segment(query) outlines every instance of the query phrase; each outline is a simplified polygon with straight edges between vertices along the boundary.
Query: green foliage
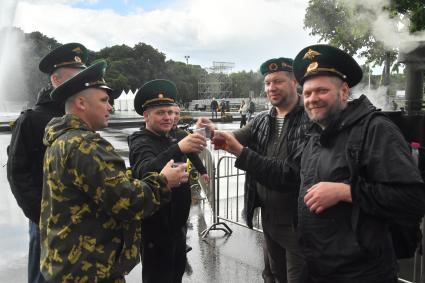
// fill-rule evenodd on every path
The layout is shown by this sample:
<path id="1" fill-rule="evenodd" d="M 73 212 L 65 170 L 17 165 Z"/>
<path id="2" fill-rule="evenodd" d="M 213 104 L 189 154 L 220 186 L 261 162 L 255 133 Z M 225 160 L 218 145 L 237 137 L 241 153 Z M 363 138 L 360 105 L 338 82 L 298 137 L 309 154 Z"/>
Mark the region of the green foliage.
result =
<path id="1" fill-rule="evenodd" d="M 253 71 L 247 72 L 244 71 L 230 74 L 233 84 L 233 97 L 249 97 L 250 91 L 253 91 L 255 96 L 258 96 L 262 92 L 263 88 L 263 76 L 258 72 L 251 72 Z"/>
<path id="2" fill-rule="evenodd" d="M 340 48 L 352 55 L 356 54 L 362 57 L 366 58 L 366 64 L 371 64 L 372 66 L 384 64 L 383 77 L 383 84 L 387 86 L 390 82 L 390 74 L 392 70 L 398 72 L 399 64 L 395 64 L 398 51 L 384 46 L 383 43 L 378 41 L 372 33 L 372 29 L 368 22 L 380 12 L 371 10 L 354 1 L 343 0 L 309 0 L 309 5 L 307 9 L 304 21 L 304 29 L 310 29 L 310 35 L 319 36 L 321 41 L 325 41 L 332 45 Z M 409 29 L 411 33 L 425 29 L 425 2 L 414 0 L 391 0 L 389 6 L 383 6 L 382 11 L 387 10 L 392 18 L 408 18 L 410 21 Z"/>
<path id="3" fill-rule="evenodd" d="M 358 15 L 367 15 L 373 12 L 366 10 L 363 6 L 357 5 L 348 5 L 341 1 L 337 0 L 310 0 L 306 13 L 304 21 L 304 28 L 311 30 L 309 34 L 315 36 L 319 36 L 321 41 L 325 41 L 334 46 L 341 48 L 351 55 L 356 55 L 366 58 L 366 64 L 381 65 L 388 59 L 390 66 L 396 59 L 397 54 L 396 50 L 387 48 L 373 36 L 371 29 L 364 17 Z"/>
<path id="4" fill-rule="evenodd" d="M 220 118 L 220 121 L 224 123 L 229 123 L 233 122 L 233 118 L 232 114 L 226 113 L 225 115 Z"/>
<path id="5" fill-rule="evenodd" d="M 424 1 L 412 0 L 397 0 L 395 1 L 391 1 L 391 6 L 389 7 L 393 12 L 405 15 L 409 18 L 410 22 L 409 29 L 411 33 L 425 29 L 425 5 Z"/>
<path id="6" fill-rule="evenodd" d="M 182 62 L 177 62 L 170 60 L 166 62 L 166 74 L 165 78 L 169 79 L 174 82 L 175 82 L 179 93 L 177 100 L 180 105 L 184 105 L 190 101 L 198 98 L 198 82 L 201 76 L 207 72 L 198 65 L 189 65 Z"/>
<path id="7" fill-rule="evenodd" d="M 187 105 L 190 100 L 198 99 L 198 80 L 208 72 L 200 66 L 187 64 L 170 60 L 166 61 L 166 55 L 153 47 L 144 43 L 139 43 L 132 47 L 125 45 L 116 45 L 104 48 L 97 52 L 89 50 L 89 57 L 88 66 L 98 59 L 105 59 L 108 63 L 108 67 L 105 75 L 105 79 L 114 90 L 121 92 L 121 90 L 135 90 L 140 87 L 149 80 L 162 78 L 171 80 L 175 82 L 179 91 L 178 100 L 179 104 L 183 106 Z M 38 32 L 33 32 L 26 35 L 20 28 L 14 31 L 18 33 L 24 38 L 23 49 L 23 56 L 25 64 L 24 74 L 28 84 L 30 92 L 24 94 L 25 100 L 29 99 L 34 104 L 39 90 L 47 85 L 49 81 L 49 77 L 38 70 L 38 65 L 41 59 L 51 50 L 61 45 L 54 38 L 50 38 Z M 230 74 L 233 84 L 233 97 L 247 97 L 252 90 L 257 97 L 261 92 L 263 87 L 263 78 L 259 72 L 247 72 L 243 71 Z M 2 30 L 0 30 L 0 40 L 2 37 Z"/>

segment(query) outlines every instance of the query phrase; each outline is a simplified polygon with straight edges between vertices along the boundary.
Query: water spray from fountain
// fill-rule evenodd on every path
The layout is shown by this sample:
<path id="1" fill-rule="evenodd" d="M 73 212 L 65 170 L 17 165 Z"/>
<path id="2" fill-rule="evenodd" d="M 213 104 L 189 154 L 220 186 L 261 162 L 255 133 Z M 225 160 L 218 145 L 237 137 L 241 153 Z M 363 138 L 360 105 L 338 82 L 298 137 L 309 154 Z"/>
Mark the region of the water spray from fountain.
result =
<path id="1" fill-rule="evenodd" d="M 23 109 L 27 107 L 26 95 L 27 93 L 26 79 L 24 69 L 24 61 L 22 49 L 24 42 L 24 34 L 18 29 L 14 27 L 15 17 L 18 5 L 18 0 L 2 0 L 0 3 L 0 114 L 18 113 Z"/>

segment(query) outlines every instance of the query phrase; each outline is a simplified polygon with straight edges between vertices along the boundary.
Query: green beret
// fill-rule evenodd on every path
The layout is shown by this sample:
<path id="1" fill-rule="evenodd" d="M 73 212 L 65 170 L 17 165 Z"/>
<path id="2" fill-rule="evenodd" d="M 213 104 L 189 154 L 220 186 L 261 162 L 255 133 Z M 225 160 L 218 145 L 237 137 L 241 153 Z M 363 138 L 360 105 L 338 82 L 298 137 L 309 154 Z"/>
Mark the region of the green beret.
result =
<path id="1" fill-rule="evenodd" d="M 107 86 L 103 78 L 107 65 L 105 60 L 101 60 L 94 63 L 89 67 L 83 70 L 73 77 L 64 82 L 51 92 L 50 96 L 53 101 L 61 102 L 65 102 L 68 98 L 84 90 L 90 88 L 94 88 L 105 89 L 110 97 L 114 99 L 118 98 L 119 94 L 118 92 L 113 92 L 111 88 Z"/>
<path id="2" fill-rule="evenodd" d="M 349 87 L 353 87 L 361 81 L 363 73 L 361 68 L 352 56 L 341 50 L 332 46 L 320 44 L 306 47 L 300 51 L 294 60 L 293 66 L 294 68 L 294 74 L 299 84 L 302 85 L 308 78 L 321 75 L 338 77 L 347 83 Z"/>
<path id="3" fill-rule="evenodd" d="M 138 114 L 143 115 L 143 113 L 147 108 L 157 106 L 165 106 L 176 105 L 177 88 L 174 83 L 168 80 L 162 79 L 157 79 L 148 82 L 143 85 L 137 93 L 134 100 L 134 106 L 135 110 Z"/>
<path id="4" fill-rule="evenodd" d="M 274 58 L 266 61 L 261 65 L 260 70 L 261 74 L 264 75 L 275 72 L 282 71 L 292 72 L 293 70 L 292 63 L 293 65 L 293 60 L 289 58 L 286 58 L 283 57 L 279 58 Z"/>
<path id="5" fill-rule="evenodd" d="M 40 61 L 39 66 L 40 71 L 44 73 L 50 74 L 56 69 L 62 67 L 75 68 L 79 68 L 83 69 L 86 68 L 86 64 L 88 57 L 88 52 L 86 48 L 82 44 L 76 43 L 69 43 L 61 46 L 53 50 L 49 53 Z"/>

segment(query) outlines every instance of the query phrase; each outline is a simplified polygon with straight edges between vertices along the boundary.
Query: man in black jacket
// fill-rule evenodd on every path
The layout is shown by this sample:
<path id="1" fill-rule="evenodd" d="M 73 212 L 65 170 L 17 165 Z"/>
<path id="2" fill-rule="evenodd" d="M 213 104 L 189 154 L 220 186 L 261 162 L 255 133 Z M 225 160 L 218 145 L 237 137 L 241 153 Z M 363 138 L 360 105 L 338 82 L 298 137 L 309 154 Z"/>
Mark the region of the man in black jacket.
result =
<path id="1" fill-rule="evenodd" d="M 249 123 L 241 129 L 233 132 L 234 137 L 239 141 L 240 151 L 229 151 L 238 157 L 236 166 L 244 170 L 255 165 L 255 161 L 249 163 L 241 164 L 240 160 L 244 160 L 246 155 L 250 152 L 255 152 L 262 156 L 279 158 L 281 160 L 294 153 L 305 140 L 305 133 L 310 123 L 295 89 L 297 85 L 292 70 L 292 59 L 286 58 L 269 59 L 262 64 L 260 69 L 264 76 L 264 84 L 266 95 L 273 106 L 270 111 L 260 113 Z M 265 268 L 263 274 L 264 282 L 300 282 L 301 271 L 304 265 L 304 261 L 297 241 L 296 224 L 296 217 L 299 181 L 289 185 L 285 184 L 281 186 L 277 183 L 266 186 L 257 183 L 257 177 L 263 177 L 253 170 L 247 172 L 245 186 L 245 212 L 248 226 L 252 228 L 252 220 L 255 207 L 261 207 L 262 223 L 265 241 Z M 269 189 L 276 186 L 280 187 L 281 192 Z M 297 171 L 292 178 L 299 180 Z M 214 138 L 219 137 L 222 133 L 216 132 Z M 271 274 L 268 270 L 267 261 L 269 262 Z M 244 152 L 241 144 L 247 147 Z"/>
<path id="2" fill-rule="evenodd" d="M 361 125 L 368 115 L 377 110 L 365 96 L 349 102 L 350 89 L 362 79 L 362 70 L 355 60 L 343 51 L 328 45 L 312 45 L 301 50 L 294 61 L 294 72 L 298 82 L 303 86 L 304 107 L 310 118 L 318 127 L 312 128 L 309 141 L 304 149 L 301 162 L 301 180 L 299 204 L 299 228 L 303 250 L 307 260 L 308 282 L 338 282 L 393 283 L 397 282 L 397 272 L 395 255 L 388 226 L 390 221 L 407 224 L 419 222 L 425 212 L 425 193 L 423 181 L 405 140 L 398 128 L 387 118 L 381 115 L 375 115 L 371 120 L 363 137 L 358 173 L 352 177 L 346 144 L 350 144 L 351 132 L 356 125 Z"/>
<path id="3" fill-rule="evenodd" d="M 199 134 L 191 134 L 179 140 L 170 135 L 175 114 L 173 108 L 176 99 L 177 91 L 175 84 L 167 80 L 154 80 L 144 84 L 136 95 L 134 103 L 136 112 L 145 117 L 146 127 L 132 134 L 129 139 L 130 153 L 129 157 L 135 178 L 141 178 L 150 172 L 159 172 L 170 159 L 176 162 L 186 162 L 186 155 L 199 153 L 206 145 L 206 138 Z M 142 221 L 142 274 L 143 282 L 148 283 L 155 282 L 162 283 L 181 282 L 186 264 L 186 236 L 185 229 L 190 209 L 191 197 L 190 189 L 188 183 L 183 183 L 173 191 L 171 202 L 163 207 L 153 216 Z"/>
<path id="4" fill-rule="evenodd" d="M 39 68 L 42 72 L 50 75 L 50 84 L 39 92 L 36 104 L 34 108 L 23 112 L 13 124 L 11 141 L 8 151 L 7 174 L 11 189 L 19 205 L 28 219 L 29 217 L 29 231 L 30 237 L 28 261 L 28 282 L 45 282 L 40 272 L 39 262 L 40 254 L 40 237 L 38 224 L 40 216 L 40 205 L 42 193 L 43 167 L 43 159 L 46 148 L 43 144 L 44 129 L 48 122 L 54 117 L 58 117 L 64 115 L 64 106 L 50 99 L 50 95 L 51 91 L 65 81 L 73 76 L 86 67 L 85 65 L 88 55 L 87 49 L 82 45 L 78 43 L 71 43 L 60 46 L 48 54 L 40 61 Z"/>

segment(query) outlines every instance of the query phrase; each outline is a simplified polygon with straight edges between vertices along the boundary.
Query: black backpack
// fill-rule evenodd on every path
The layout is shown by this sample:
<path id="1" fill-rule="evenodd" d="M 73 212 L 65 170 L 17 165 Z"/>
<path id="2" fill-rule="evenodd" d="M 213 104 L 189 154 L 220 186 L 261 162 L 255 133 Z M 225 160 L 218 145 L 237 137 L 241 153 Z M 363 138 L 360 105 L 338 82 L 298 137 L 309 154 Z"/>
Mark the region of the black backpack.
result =
<path id="1" fill-rule="evenodd" d="M 392 238 L 393 246 L 397 259 L 413 258 L 417 249 L 422 255 L 421 239 L 422 241 L 422 233 L 420 227 L 420 220 L 414 225 L 401 224 L 390 220 L 388 224 L 390 233 Z M 387 117 L 383 112 L 375 111 L 368 114 L 368 116 L 361 123 L 354 126 L 351 130 L 346 147 L 346 157 L 347 159 L 352 181 L 356 179 L 361 173 L 359 169 L 362 151 L 367 131 L 369 124 L 373 117 L 379 116 L 383 116 Z M 359 211 L 354 211 L 353 221 L 357 223 L 359 215 Z M 357 224 L 353 222 L 353 226 L 355 230 Z"/>
<path id="2" fill-rule="evenodd" d="M 251 101 L 249 106 L 249 110 L 247 110 L 251 113 L 254 113 L 256 110 L 255 103 L 252 101 Z"/>

